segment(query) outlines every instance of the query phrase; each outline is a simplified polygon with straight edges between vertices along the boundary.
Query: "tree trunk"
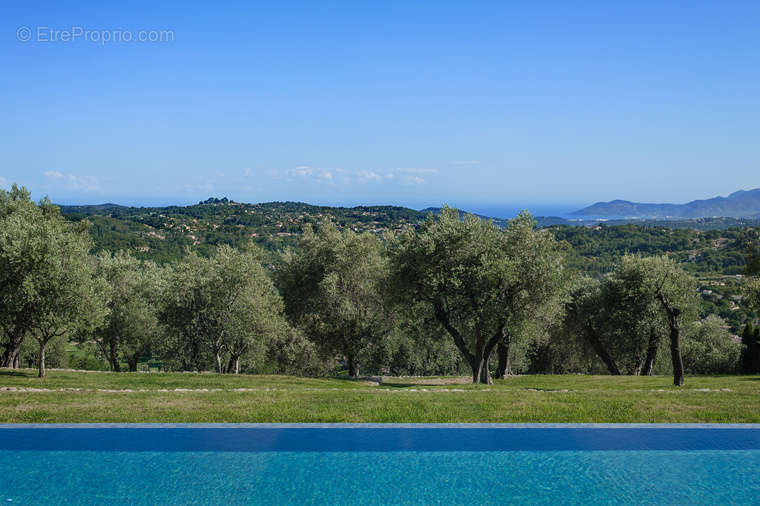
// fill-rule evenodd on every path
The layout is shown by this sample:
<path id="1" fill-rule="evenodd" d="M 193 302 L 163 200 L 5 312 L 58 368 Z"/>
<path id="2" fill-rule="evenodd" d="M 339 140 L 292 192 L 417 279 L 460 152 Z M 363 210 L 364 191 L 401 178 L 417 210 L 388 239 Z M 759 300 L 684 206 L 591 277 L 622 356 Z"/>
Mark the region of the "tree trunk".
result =
<path id="1" fill-rule="evenodd" d="M 137 355 L 134 356 L 128 359 L 128 368 L 130 372 L 136 372 L 139 359 L 138 359 Z"/>
<path id="2" fill-rule="evenodd" d="M 482 384 L 492 384 L 492 380 L 488 364 L 486 360 L 480 359 L 475 359 L 471 364 L 473 381 L 473 384 L 481 383 Z"/>
<path id="3" fill-rule="evenodd" d="M 480 368 L 480 372 L 479 379 L 480 383 L 489 385 L 493 384 L 493 378 L 490 371 L 490 356 L 496 348 L 499 342 L 505 338 L 503 330 L 503 327 L 500 327 L 492 338 L 489 339 L 487 343 L 483 346 L 483 350 L 481 354 L 482 358 L 482 362 Z"/>
<path id="4" fill-rule="evenodd" d="M 42 339 L 38 341 L 40 346 L 39 359 L 39 370 L 38 377 L 41 378 L 45 377 L 46 374 L 45 367 L 46 341 Z"/>
<path id="5" fill-rule="evenodd" d="M 670 340 L 671 356 L 673 365 L 674 385 L 677 386 L 682 386 L 684 383 L 684 370 L 680 347 L 680 323 L 677 316 L 674 316 L 670 325 Z"/>
<path id="6" fill-rule="evenodd" d="M 481 383 L 488 384 L 491 376 L 485 371 L 487 368 L 487 357 L 484 357 L 485 347 L 485 342 L 479 337 L 476 343 L 476 348 L 473 362 L 472 360 L 473 378 L 473 383 Z"/>
<path id="7" fill-rule="evenodd" d="M 234 372 L 235 374 L 239 374 L 240 368 L 240 362 L 239 357 L 235 357 L 234 364 Z"/>
<path id="8" fill-rule="evenodd" d="M 217 351 L 215 354 L 216 360 L 216 372 L 218 373 L 222 373 L 224 372 L 222 362 L 222 358 L 220 352 Z"/>
<path id="9" fill-rule="evenodd" d="M 501 322 L 496 332 L 491 338 L 487 340 L 479 333 L 475 346 L 474 354 L 470 352 L 467 345 L 459 332 L 450 322 L 446 313 L 443 309 L 443 304 L 439 302 L 434 304 L 435 316 L 438 321 L 452 337 L 456 346 L 471 366 L 472 370 L 472 380 L 473 384 L 478 383 L 491 384 L 492 380 L 487 363 L 491 353 L 497 344 L 499 339 L 504 338 L 504 322 Z"/>
<path id="10" fill-rule="evenodd" d="M 642 375 L 651 376 L 653 373 L 653 367 L 655 362 L 659 344 L 659 339 L 655 331 L 651 331 L 644 365 L 641 373 Z"/>
<path id="11" fill-rule="evenodd" d="M 681 324 L 680 320 L 681 312 L 679 308 L 672 306 L 669 300 L 662 294 L 658 294 L 658 298 L 663 308 L 667 312 L 670 334 L 670 342 L 671 356 L 673 368 L 674 386 L 682 386 L 684 383 L 684 370 L 682 357 L 680 349 L 680 336 Z"/>
<path id="12" fill-rule="evenodd" d="M 19 358 L 21 346 L 24 338 L 24 333 L 19 331 L 15 331 L 7 334 L 8 342 L 4 351 L 2 361 L 2 367 L 13 368 L 18 368 Z"/>
<path id="13" fill-rule="evenodd" d="M 595 332 L 587 332 L 587 336 L 592 347 L 602 361 L 606 366 L 611 375 L 621 375 L 620 370 L 614 360 L 608 352 Z"/>
<path id="14" fill-rule="evenodd" d="M 12 352 L 12 344 L 10 341 L 5 345 L 2 356 L 0 360 L 0 367 L 7 368 L 11 368 L 13 363 Z M 10 339 L 10 336 L 7 337 Z"/>
<path id="15" fill-rule="evenodd" d="M 470 352 L 464 340 L 458 330 L 450 322 L 447 314 L 443 309 L 443 304 L 439 302 L 434 304 L 435 316 L 439 323 L 443 326 L 453 339 L 456 346 L 462 355 L 470 365 L 472 370 L 472 380 L 473 384 L 480 382 L 480 374 L 482 362 L 481 358 Z"/>
<path id="16" fill-rule="evenodd" d="M 482 339 L 478 339 L 477 345 L 477 350 L 475 355 L 476 361 L 479 356 L 480 364 L 478 377 L 474 373 L 474 378 L 478 378 L 480 383 L 487 384 L 493 384 L 493 379 L 490 373 L 490 357 L 497 345 L 502 342 L 506 342 L 508 338 L 505 329 L 503 321 L 499 326 L 494 334 L 486 341 Z"/>
<path id="17" fill-rule="evenodd" d="M 475 384 L 480 382 L 481 374 L 481 369 L 482 361 L 478 360 L 471 361 L 472 375 L 473 378 L 472 383 Z"/>
<path id="18" fill-rule="evenodd" d="M 492 375 L 491 377 L 488 360 L 486 357 L 483 362 L 481 369 L 480 379 L 480 383 L 485 384 L 489 384 L 487 385 L 493 384 Z"/>
<path id="19" fill-rule="evenodd" d="M 358 377 L 359 373 L 359 365 L 358 361 L 353 354 L 347 354 L 347 362 L 349 377 L 354 378 Z"/>
<path id="20" fill-rule="evenodd" d="M 630 374 L 634 376 L 638 376 L 641 375 L 641 371 L 643 367 L 644 363 L 644 359 L 641 355 L 637 353 L 634 359 L 633 363 L 631 367 Z"/>
<path id="21" fill-rule="evenodd" d="M 13 358 L 13 368 L 16 369 L 20 368 L 20 350 L 21 349 L 17 350 L 16 351 Z"/>
<path id="22" fill-rule="evenodd" d="M 500 342 L 497 347 L 498 361 L 496 373 L 496 377 L 500 379 L 505 379 L 512 374 L 511 372 L 509 352 L 510 352 L 510 341 L 507 337 L 504 342 Z"/>
<path id="23" fill-rule="evenodd" d="M 114 372 L 120 372 L 120 365 L 118 356 L 118 352 L 117 341 L 115 338 L 111 338 L 109 342 L 109 360 L 111 367 Z"/>
<path id="24" fill-rule="evenodd" d="M 13 361 L 14 357 L 13 352 L 13 347 L 14 349 L 13 343 L 9 342 L 8 343 L 3 353 L 2 362 L 2 367 L 7 368 L 13 368 Z"/>

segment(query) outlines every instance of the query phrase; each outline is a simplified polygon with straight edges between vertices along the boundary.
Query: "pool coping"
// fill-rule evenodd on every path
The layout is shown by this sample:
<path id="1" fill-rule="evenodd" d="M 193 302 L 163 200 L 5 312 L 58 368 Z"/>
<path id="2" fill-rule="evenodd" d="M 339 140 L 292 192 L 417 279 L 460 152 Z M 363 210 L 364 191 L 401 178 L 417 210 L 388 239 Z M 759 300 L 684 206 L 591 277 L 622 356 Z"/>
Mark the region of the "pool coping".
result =
<path id="1" fill-rule="evenodd" d="M 232 429 L 236 428 L 247 429 L 354 429 L 358 428 L 389 429 L 453 429 L 610 429 L 760 429 L 760 423 L 739 424 L 735 423 L 668 423 L 32 423 L 1 423 L 0 429 L 90 429 L 94 428 L 107 429 L 131 428 L 172 429 L 190 428 L 195 429 L 204 428 L 213 429 L 217 428 Z"/>

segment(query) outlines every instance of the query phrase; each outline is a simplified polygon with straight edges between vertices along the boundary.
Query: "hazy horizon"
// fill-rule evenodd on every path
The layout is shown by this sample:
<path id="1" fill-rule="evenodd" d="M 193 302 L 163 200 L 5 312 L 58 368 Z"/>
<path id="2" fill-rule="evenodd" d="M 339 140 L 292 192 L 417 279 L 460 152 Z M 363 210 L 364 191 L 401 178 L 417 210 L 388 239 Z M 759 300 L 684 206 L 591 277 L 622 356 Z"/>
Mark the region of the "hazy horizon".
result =
<path id="1" fill-rule="evenodd" d="M 365 202 L 361 201 L 336 203 L 327 201 L 283 199 L 263 201 L 255 201 L 238 200 L 225 195 L 211 195 L 199 200 L 190 200 L 178 202 L 157 200 L 153 202 L 122 200 L 124 201 L 69 201 L 61 200 L 53 202 L 59 205 L 76 206 L 115 204 L 130 207 L 162 207 L 195 205 L 210 198 L 227 198 L 232 201 L 245 204 L 257 204 L 271 202 L 299 202 L 311 205 L 332 207 L 383 206 L 397 206 L 420 210 L 431 208 L 437 208 L 447 205 L 468 212 L 490 217 L 506 219 L 514 217 L 523 210 L 528 210 L 533 216 L 550 217 L 560 217 L 568 219 L 576 219 L 574 212 L 597 203 L 628 199 L 612 199 L 590 203 L 565 204 L 559 203 L 509 203 L 505 204 L 471 203 L 451 201 L 434 202 L 426 204 L 370 201 Z M 687 202 L 650 202 L 642 204 L 684 204 Z M 717 197 L 725 197 L 729 195 L 715 195 L 695 200 L 705 200 Z"/>
<path id="2" fill-rule="evenodd" d="M 257 201 L 238 200 L 227 195 L 220 194 L 207 196 L 198 200 L 191 199 L 180 201 L 169 199 L 157 199 L 150 202 L 140 198 L 127 198 L 119 200 L 88 201 L 72 200 L 53 200 L 57 205 L 80 206 L 110 204 L 115 204 L 130 207 L 161 207 L 194 205 L 211 198 L 227 198 L 232 201 L 245 204 L 255 204 L 271 202 L 301 202 L 310 205 L 332 207 L 383 206 L 397 206 L 420 210 L 439 207 L 446 205 L 465 211 L 496 218 L 510 218 L 515 216 L 523 210 L 528 210 L 535 216 L 553 216 L 567 218 L 576 218 L 573 213 L 593 204 L 618 200 L 631 201 L 624 198 L 613 198 L 583 203 L 508 203 L 494 204 L 481 202 L 471 203 L 451 200 L 438 202 L 432 201 L 426 203 L 412 202 L 350 201 L 337 202 L 314 200 L 299 200 L 286 198 Z M 637 202 L 641 204 L 685 204 L 689 202 L 666 202 Z M 723 195 L 711 195 L 691 200 L 705 200 L 717 197 L 726 197 L 735 192 Z M 747 190 L 755 190 L 755 188 L 743 188 L 734 191 Z"/>

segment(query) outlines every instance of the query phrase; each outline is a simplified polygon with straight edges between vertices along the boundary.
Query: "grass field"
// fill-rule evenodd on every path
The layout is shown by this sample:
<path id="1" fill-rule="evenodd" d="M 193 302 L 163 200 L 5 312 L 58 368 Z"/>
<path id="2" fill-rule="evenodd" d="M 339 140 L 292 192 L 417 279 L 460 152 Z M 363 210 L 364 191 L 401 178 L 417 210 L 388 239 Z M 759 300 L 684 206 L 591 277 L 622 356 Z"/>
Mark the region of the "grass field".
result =
<path id="1" fill-rule="evenodd" d="M 674 388 L 669 377 L 548 376 L 521 376 L 497 382 L 492 386 L 465 384 L 462 378 L 384 378 L 381 385 L 347 380 L 265 376 L 165 373 L 116 373 L 51 371 L 46 379 L 36 379 L 36 371 L 0 369 L 0 423 L 41 422 L 434 422 L 732 422 L 737 423 L 760 422 L 760 376 L 688 377 L 685 387 Z"/>

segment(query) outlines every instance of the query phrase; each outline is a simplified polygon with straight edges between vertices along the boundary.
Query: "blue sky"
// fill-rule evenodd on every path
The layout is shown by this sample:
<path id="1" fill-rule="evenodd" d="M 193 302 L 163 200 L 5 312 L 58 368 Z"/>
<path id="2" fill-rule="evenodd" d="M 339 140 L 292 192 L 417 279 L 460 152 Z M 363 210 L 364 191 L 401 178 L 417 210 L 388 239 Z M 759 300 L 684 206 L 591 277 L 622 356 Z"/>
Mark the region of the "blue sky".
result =
<path id="1" fill-rule="evenodd" d="M 682 202 L 759 186 L 760 2 L 637 1 L 479 2 L 20 2 L 6 0 L 0 7 L 0 112 L 0 186 L 16 181 L 60 203 L 184 204 L 219 195 L 246 202 L 296 200 L 325 204 L 400 204 L 419 208 L 444 203 L 498 215 L 527 205 L 537 212 L 567 209 L 609 199 Z M 172 41 L 134 42 L 140 32 L 170 34 Z M 106 31 L 112 39 L 129 32 L 133 41 L 104 41 Z"/>

